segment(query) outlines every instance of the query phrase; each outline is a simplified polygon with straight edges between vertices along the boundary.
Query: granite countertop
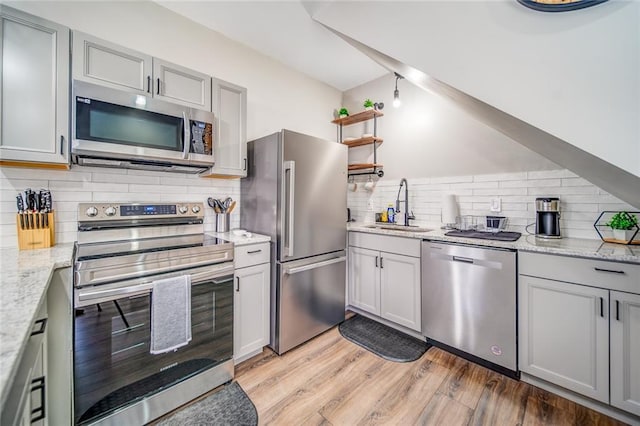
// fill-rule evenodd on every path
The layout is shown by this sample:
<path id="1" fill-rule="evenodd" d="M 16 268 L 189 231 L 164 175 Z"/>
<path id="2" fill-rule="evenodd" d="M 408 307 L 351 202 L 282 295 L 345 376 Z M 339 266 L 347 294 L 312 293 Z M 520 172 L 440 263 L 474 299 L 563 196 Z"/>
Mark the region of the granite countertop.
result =
<path id="1" fill-rule="evenodd" d="M 508 242 L 448 236 L 444 235 L 449 230 L 442 230 L 428 225 L 424 227 L 434 230 L 427 232 L 418 232 L 372 228 L 370 223 L 354 223 L 348 224 L 347 229 L 353 231 L 377 234 L 438 241 L 452 242 L 482 246 L 514 249 L 525 251 L 606 260 L 640 264 L 640 246 L 633 246 L 618 244 L 606 243 L 600 240 L 568 238 L 549 240 L 541 240 L 532 235 L 524 235 L 514 242 Z"/>
<path id="2" fill-rule="evenodd" d="M 230 242 L 234 243 L 235 246 L 240 246 L 260 243 L 269 242 L 271 241 L 271 237 L 269 236 L 258 234 L 252 232 L 248 232 L 248 234 L 235 235 L 233 232 L 227 232 L 223 233 L 208 233 L 208 235 Z"/>
<path id="3" fill-rule="evenodd" d="M 0 407 L 3 405 L 24 350 L 31 330 L 32 324 L 45 296 L 49 282 L 55 269 L 72 266 L 74 244 L 60 244 L 51 248 L 23 251 L 15 249 L 0 249 L 0 256 L 1 272 L 0 282 Z"/>

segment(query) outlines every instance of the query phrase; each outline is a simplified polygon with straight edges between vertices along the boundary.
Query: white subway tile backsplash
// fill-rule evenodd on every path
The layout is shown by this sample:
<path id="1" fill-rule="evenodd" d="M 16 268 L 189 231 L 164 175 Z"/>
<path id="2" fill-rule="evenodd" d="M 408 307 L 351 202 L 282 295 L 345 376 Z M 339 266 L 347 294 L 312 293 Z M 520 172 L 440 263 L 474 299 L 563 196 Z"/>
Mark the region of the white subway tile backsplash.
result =
<path id="1" fill-rule="evenodd" d="M 221 198 L 231 196 L 239 202 L 240 196 L 240 181 L 236 180 L 200 178 L 194 175 L 144 171 L 74 166 L 71 170 L 67 171 L 4 167 L 0 168 L 0 228 L 1 234 L 0 247 L 17 247 L 15 218 L 17 193 L 27 188 L 35 190 L 47 188 L 52 191 L 53 205 L 56 215 L 56 241 L 62 243 L 75 241 L 77 237 L 77 211 L 79 202 L 177 202 L 186 201 L 206 203 L 206 198 L 210 196 Z M 205 207 L 205 228 L 208 233 L 215 230 L 214 212 L 211 208 Z M 231 216 L 231 228 L 239 227 L 239 204 Z"/>
<path id="2" fill-rule="evenodd" d="M 565 237 L 598 239 L 593 224 L 602 210 L 637 210 L 567 170 L 545 171 L 469 176 L 409 179 L 410 205 L 416 216 L 417 222 L 437 226 L 441 220 L 442 193 L 452 193 L 456 195 L 461 215 L 502 215 L 508 217 L 509 229 L 525 233 L 525 226 L 535 222 L 535 198 L 541 196 L 556 196 L 560 198 L 562 215 L 561 229 Z M 348 205 L 352 210 L 352 214 L 357 220 L 370 222 L 374 220 L 374 212 L 368 211 L 367 203 L 370 198 L 374 206 L 374 211 L 381 211 L 386 208 L 387 204 L 395 202 L 399 181 L 384 179 L 377 180 L 373 193 L 366 192 L 359 186 L 357 192 L 348 192 Z M 502 198 L 502 211 L 498 213 L 489 212 L 491 199 L 496 197 Z M 360 177 L 363 182 L 367 179 Z"/>

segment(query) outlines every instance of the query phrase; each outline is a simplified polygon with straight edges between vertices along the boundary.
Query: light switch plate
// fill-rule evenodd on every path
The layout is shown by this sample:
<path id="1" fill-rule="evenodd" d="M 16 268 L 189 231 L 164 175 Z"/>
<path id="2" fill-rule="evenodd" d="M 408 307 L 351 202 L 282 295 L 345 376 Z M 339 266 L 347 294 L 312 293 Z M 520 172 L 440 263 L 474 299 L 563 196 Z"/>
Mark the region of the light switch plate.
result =
<path id="1" fill-rule="evenodd" d="M 367 207 L 368 211 L 373 211 L 374 209 L 374 204 L 372 199 L 370 198 L 367 203 Z"/>
<path id="2" fill-rule="evenodd" d="M 490 210 L 493 212 L 501 212 L 501 198 L 497 197 L 498 198 L 493 198 L 491 199 L 491 203 Z"/>

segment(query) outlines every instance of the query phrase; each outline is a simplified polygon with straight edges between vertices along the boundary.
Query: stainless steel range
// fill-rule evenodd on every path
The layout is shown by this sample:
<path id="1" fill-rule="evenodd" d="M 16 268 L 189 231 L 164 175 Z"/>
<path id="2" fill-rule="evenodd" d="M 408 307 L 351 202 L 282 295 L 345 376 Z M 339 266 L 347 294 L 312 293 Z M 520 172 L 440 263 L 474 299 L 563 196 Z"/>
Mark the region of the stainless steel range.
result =
<path id="1" fill-rule="evenodd" d="M 122 204 L 79 204 L 78 217 L 78 234 L 74 270 L 74 424 L 144 424 L 166 413 L 233 378 L 233 244 L 205 235 L 203 227 L 204 207 L 202 203 Z M 177 348 L 158 353 L 151 347 L 152 337 L 162 333 L 151 312 L 159 312 L 160 293 L 156 285 L 169 279 L 185 281 L 185 306 L 165 307 L 171 314 L 182 312 L 190 339 Z"/>

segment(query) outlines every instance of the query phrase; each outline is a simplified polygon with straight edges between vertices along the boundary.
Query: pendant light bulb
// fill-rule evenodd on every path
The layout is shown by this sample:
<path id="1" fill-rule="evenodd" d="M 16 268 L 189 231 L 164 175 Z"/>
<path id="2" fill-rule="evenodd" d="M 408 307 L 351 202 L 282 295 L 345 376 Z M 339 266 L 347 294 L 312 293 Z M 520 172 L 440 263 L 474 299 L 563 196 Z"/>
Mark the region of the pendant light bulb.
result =
<path id="1" fill-rule="evenodd" d="M 399 79 L 403 79 L 404 77 L 397 73 L 394 73 L 396 77 L 394 95 L 393 105 L 396 109 L 397 108 L 401 106 L 401 102 L 399 97 L 398 82 Z"/>

